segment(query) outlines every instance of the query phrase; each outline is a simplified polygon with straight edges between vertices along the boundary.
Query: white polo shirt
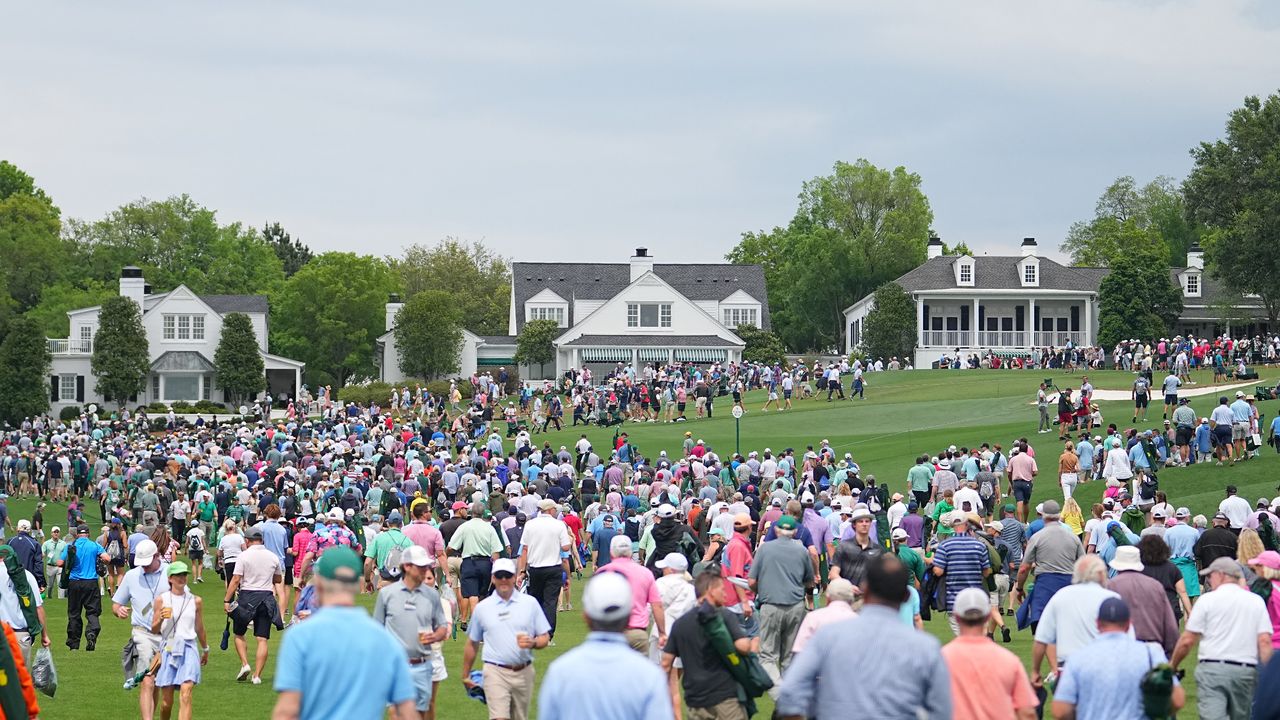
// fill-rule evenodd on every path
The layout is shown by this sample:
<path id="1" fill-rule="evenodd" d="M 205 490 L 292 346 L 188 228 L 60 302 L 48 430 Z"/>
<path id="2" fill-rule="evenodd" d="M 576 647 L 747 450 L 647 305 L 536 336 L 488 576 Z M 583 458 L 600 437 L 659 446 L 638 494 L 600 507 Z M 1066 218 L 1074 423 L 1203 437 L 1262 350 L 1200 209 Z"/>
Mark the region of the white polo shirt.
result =
<path id="1" fill-rule="evenodd" d="M 572 539 L 565 523 L 557 518 L 547 514 L 541 514 L 527 521 L 521 537 L 521 544 L 528 549 L 527 567 L 535 568 L 561 565 L 561 546 L 572 544 Z"/>
<path id="2" fill-rule="evenodd" d="M 1273 630 L 1265 603 L 1261 597 L 1236 584 L 1225 584 L 1212 591 L 1201 595 L 1195 604 L 1186 624 L 1186 630 L 1200 634 L 1199 660 L 1222 660 L 1253 664 L 1258 664 L 1257 641 L 1260 634 L 1271 634 Z"/>

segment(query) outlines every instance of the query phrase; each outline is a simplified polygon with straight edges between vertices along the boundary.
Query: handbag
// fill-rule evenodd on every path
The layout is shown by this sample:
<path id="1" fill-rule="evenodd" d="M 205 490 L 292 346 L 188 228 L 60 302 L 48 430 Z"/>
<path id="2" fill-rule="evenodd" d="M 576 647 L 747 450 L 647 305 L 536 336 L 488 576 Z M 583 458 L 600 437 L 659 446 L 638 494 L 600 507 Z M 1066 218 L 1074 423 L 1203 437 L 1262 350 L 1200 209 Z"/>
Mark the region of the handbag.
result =
<path id="1" fill-rule="evenodd" d="M 1166 663 L 1155 665 L 1148 646 L 1149 669 L 1143 676 L 1139 684 L 1142 697 L 1144 714 L 1151 720 L 1163 720 L 1172 716 L 1172 695 L 1174 684 L 1174 674 L 1172 668 Z"/>

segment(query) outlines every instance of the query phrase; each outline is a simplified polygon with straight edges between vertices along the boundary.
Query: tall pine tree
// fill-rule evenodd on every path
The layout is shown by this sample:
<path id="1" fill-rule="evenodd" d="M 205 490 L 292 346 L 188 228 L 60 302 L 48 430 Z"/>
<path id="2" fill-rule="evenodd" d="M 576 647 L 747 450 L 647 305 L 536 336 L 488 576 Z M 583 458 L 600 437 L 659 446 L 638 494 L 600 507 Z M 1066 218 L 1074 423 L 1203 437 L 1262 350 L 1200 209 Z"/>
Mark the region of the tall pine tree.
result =
<path id="1" fill-rule="evenodd" d="M 91 359 L 91 369 L 97 380 L 97 392 L 107 400 L 122 408 L 130 398 L 144 390 L 150 366 L 148 341 L 142 323 L 140 307 L 130 297 L 116 296 L 103 301 L 99 314 L 99 328 L 94 337 L 93 353 Z"/>
<path id="2" fill-rule="evenodd" d="M 45 336 L 39 323 L 31 319 L 20 317 L 11 322 L 0 348 L 0 420 L 17 425 L 23 418 L 36 416 L 48 409 L 50 400 L 47 383 L 47 379 L 51 364 L 51 357 Z"/>
<path id="3" fill-rule="evenodd" d="M 253 397 L 266 388 L 265 367 L 256 336 L 250 318 L 242 313 L 230 313 L 223 317 L 222 331 L 214 359 L 218 385 L 226 392 L 228 401 L 235 405 Z"/>

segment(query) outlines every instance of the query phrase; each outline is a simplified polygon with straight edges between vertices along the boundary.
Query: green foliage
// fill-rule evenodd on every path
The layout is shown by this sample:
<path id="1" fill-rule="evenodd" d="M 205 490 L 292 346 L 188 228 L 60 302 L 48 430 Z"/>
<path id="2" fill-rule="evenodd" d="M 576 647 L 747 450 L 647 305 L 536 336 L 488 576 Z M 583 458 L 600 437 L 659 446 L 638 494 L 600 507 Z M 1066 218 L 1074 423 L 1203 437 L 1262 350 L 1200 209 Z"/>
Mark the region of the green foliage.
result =
<path id="1" fill-rule="evenodd" d="M 514 359 L 517 364 L 542 366 L 555 360 L 555 352 L 553 341 L 563 332 L 555 320 L 545 319 L 527 321 L 517 340 Z"/>
<path id="2" fill-rule="evenodd" d="M 1099 320 L 1098 343 L 1104 347 L 1112 347 L 1119 341 L 1130 338 L 1147 339 L 1160 337 L 1168 333 L 1182 311 L 1181 292 L 1173 283 L 1161 256 L 1153 248 L 1143 252 L 1133 252 L 1122 255 L 1113 262 L 1110 272 L 1102 281 L 1099 291 Z M 1142 233 L 1135 227 L 1130 228 L 1131 233 Z"/>
<path id="3" fill-rule="evenodd" d="M 26 312 L 25 316 L 38 322 L 48 337 L 65 338 L 70 335 L 69 319 L 66 313 L 71 310 L 99 305 L 107 299 L 118 295 L 118 285 L 101 281 L 93 278 L 67 278 L 44 287 L 37 305 Z"/>
<path id="4" fill-rule="evenodd" d="M 883 285 L 875 291 L 875 306 L 868 314 L 864 323 L 861 347 L 868 357 L 886 359 L 895 357 L 909 361 L 914 357 L 918 336 L 916 329 L 916 306 L 900 284 L 890 282 Z"/>
<path id="5" fill-rule="evenodd" d="M 428 392 L 439 397 L 443 398 L 447 401 L 449 397 L 450 386 L 450 382 L 445 380 L 433 380 L 428 382 L 424 385 L 424 389 Z M 469 400 L 473 394 L 473 389 L 469 382 L 458 382 L 457 387 L 463 400 Z"/>
<path id="6" fill-rule="evenodd" d="M 131 396 L 144 391 L 150 366 L 148 342 L 141 320 L 140 307 L 131 299 L 120 295 L 104 300 L 99 313 L 99 328 L 95 336 L 91 365 L 92 372 L 97 379 L 97 392 L 109 402 L 113 401 L 121 408 Z"/>
<path id="7" fill-rule="evenodd" d="M 69 405 L 63 407 L 59 412 L 59 419 L 64 422 L 69 422 L 75 420 L 77 420 L 82 413 L 82 408 L 77 405 Z"/>
<path id="8" fill-rule="evenodd" d="M 226 407 L 223 403 L 218 403 L 207 400 L 199 400 L 191 408 L 196 412 L 210 414 L 226 413 Z"/>
<path id="9" fill-rule="evenodd" d="M 0 420 L 17 425 L 24 417 L 33 417 L 46 411 L 50 403 L 48 379 L 51 365 L 51 358 L 42 328 L 34 320 L 19 318 L 10 323 L 0 347 Z"/>
<path id="10" fill-rule="evenodd" d="M 415 244 L 406 249 L 403 257 L 388 259 L 409 299 L 418 293 L 428 290 L 444 291 L 452 296 L 454 304 L 459 307 L 461 326 L 479 335 L 498 335 L 507 332 L 510 303 L 511 279 L 510 263 L 507 259 L 490 250 L 481 241 L 469 242 L 447 237 L 434 247 Z"/>
<path id="11" fill-rule="evenodd" d="M 921 177 L 901 167 L 886 171 L 860 159 L 855 163 L 836 162 L 832 175 L 815 178 L 803 185 L 796 214 L 787 227 L 759 233 L 746 233 L 727 257 L 732 262 L 762 264 L 768 286 L 773 329 L 791 351 L 800 352 L 838 347 L 843 324 L 843 310 L 887 281 L 891 281 L 922 263 L 926 256 L 926 245 L 933 216 L 928 200 L 920 189 Z"/>
<path id="12" fill-rule="evenodd" d="M 958 256 L 973 256 L 973 252 L 969 248 L 966 243 L 962 242 L 954 246 L 951 246 L 943 242 L 943 255 Z"/>
<path id="13" fill-rule="evenodd" d="M 55 216 L 59 216 L 60 212 L 43 190 L 36 185 L 34 179 L 15 165 L 7 161 L 0 160 L 0 201 L 16 195 L 32 196 L 46 203 L 52 210 Z"/>
<path id="14" fill-rule="evenodd" d="M 183 400 L 172 402 L 171 408 L 177 413 L 186 413 L 194 407 L 190 402 Z"/>
<path id="15" fill-rule="evenodd" d="M 340 388 L 337 393 L 338 400 L 343 403 L 355 402 L 360 405 L 365 406 L 375 403 L 381 406 L 385 407 L 389 401 L 393 387 L 387 383 L 374 381 L 370 383 L 346 385 Z"/>
<path id="16" fill-rule="evenodd" d="M 61 228 L 60 211 L 26 173 L 7 161 L 0 161 L 0 259 L 0 290 L 5 291 L 0 310 L 12 309 L 21 312 L 35 306 L 45 285 L 62 277 L 67 269 L 66 245 L 60 235 Z"/>
<path id="17" fill-rule="evenodd" d="M 384 331 L 384 302 L 389 293 L 397 289 L 393 276 L 384 262 L 376 258 L 348 253 L 332 252 L 319 255 L 286 281 L 276 297 L 272 310 L 272 330 L 269 340 L 271 352 L 307 362 L 307 382 L 314 387 L 324 380 L 329 384 L 343 385 L 358 377 L 373 377 L 377 371 L 374 352 L 376 340 Z"/>
<path id="18" fill-rule="evenodd" d="M 263 234 L 264 238 L 272 248 L 282 264 L 285 277 L 291 277 L 314 257 L 311 249 L 297 239 L 292 238 L 278 222 L 264 225 Z"/>
<path id="19" fill-rule="evenodd" d="M 1264 101 L 1255 96 L 1246 98 L 1243 107 L 1234 110 L 1228 119 L 1225 139 L 1203 143 L 1191 151 L 1195 164 L 1184 185 L 1189 215 L 1211 229 L 1204 242 L 1206 262 L 1210 274 L 1238 293 L 1259 295 L 1273 325 L 1280 314 L 1280 201 L 1280 94 L 1273 94 Z"/>
<path id="20" fill-rule="evenodd" d="M 780 340 L 774 333 L 760 329 L 750 324 L 742 324 L 735 329 L 735 333 L 746 343 L 742 355 L 743 362 L 752 363 L 778 364 L 783 362 L 785 358 L 785 348 Z"/>
<path id="21" fill-rule="evenodd" d="M 407 376 L 425 379 L 437 378 L 459 371 L 459 353 L 462 341 L 461 311 L 451 293 L 441 290 L 424 290 L 410 297 L 395 319 L 394 334 L 398 353 L 400 370 Z"/>
<path id="22" fill-rule="evenodd" d="M 250 318 L 244 313 L 230 313 L 224 316 L 221 334 L 214 358 L 218 386 L 226 391 L 231 402 L 237 404 L 252 398 L 267 387 L 264 363 Z"/>
<path id="23" fill-rule="evenodd" d="M 169 406 L 167 403 L 160 401 L 156 401 L 147 405 L 146 408 L 147 412 L 152 414 L 161 413 L 167 413 Z"/>
<path id="24" fill-rule="evenodd" d="M 1118 179 L 1105 190 L 1095 206 L 1095 218 L 1087 222 L 1075 222 L 1059 249 L 1071 255 L 1073 264 L 1085 266 L 1110 267 L 1118 258 L 1132 251 L 1149 252 L 1160 258 L 1163 264 L 1175 266 L 1184 266 L 1187 249 L 1200 238 L 1204 229 L 1187 219 L 1183 194 L 1170 178 L 1162 176 L 1139 188 L 1133 177 L 1125 176 Z"/>

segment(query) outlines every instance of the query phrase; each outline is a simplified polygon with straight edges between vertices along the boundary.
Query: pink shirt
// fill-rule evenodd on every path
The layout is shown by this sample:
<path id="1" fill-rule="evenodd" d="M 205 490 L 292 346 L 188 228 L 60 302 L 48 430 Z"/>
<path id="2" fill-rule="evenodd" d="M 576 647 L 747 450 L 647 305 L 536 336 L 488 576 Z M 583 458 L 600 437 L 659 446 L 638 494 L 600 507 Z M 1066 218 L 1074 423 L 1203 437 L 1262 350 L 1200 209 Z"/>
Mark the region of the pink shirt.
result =
<path id="1" fill-rule="evenodd" d="M 636 563 L 629 557 L 613 558 L 602 570 L 617 573 L 624 576 L 631 586 L 633 597 L 633 604 L 629 620 L 628 627 L 634 629 L 647 629 L 649 625 L 650 604 L 662 602 L 653 573 L 645 567 Z"/>
<path id="2" fill-rule="evenodd" d="M 444 553 L 445 544 L 442 535 L 439 530 L 428 523 L 422 522 L 412 522 L 402 528 L 403 533 L 415 544 L 425 549 L 432 558 L 436 558 L 439 554 Z"/>
<path id="3" fill-rule="evenodd" d="M 819 629 L 827 625 L 854 618 L 858 615 L 846 601 L 836 601 L 823 608 L 811 612 L 806 615 L 797 633 L 792 649 L 792 653 L 799 653 Z"/>

